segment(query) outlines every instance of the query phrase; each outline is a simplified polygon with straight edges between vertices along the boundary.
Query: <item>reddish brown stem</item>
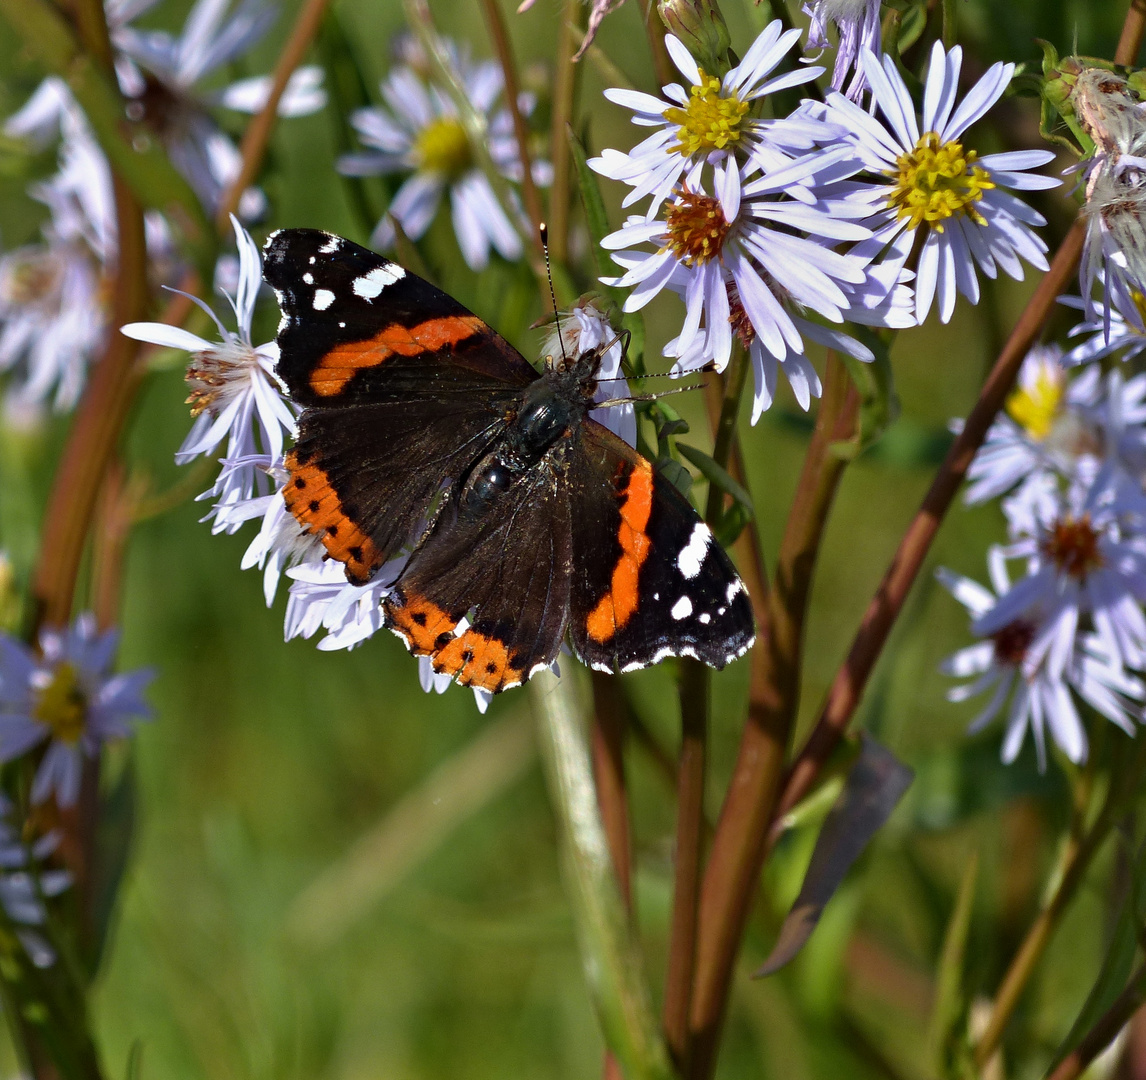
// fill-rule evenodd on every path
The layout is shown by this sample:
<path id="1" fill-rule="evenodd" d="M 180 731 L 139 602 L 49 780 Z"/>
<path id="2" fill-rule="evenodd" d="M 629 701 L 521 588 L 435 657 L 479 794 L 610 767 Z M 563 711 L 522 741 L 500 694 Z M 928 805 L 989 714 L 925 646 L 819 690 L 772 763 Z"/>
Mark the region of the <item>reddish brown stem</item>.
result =
<path id="1" fill-rule="evenodd" d="M 229 215 L 235 212 L 242 194 L 254 181 L 262 165 L 277 118 L 277 110 L 290 78 L 304 58 L 318 31 L 329 0 L 306 0 L 275 66 L 270 93 L 263 107 L 246 126 L 240 149 L 242 162 L 239 174 L 223 194 L 216 217 L 216 225 L 222 235 L 230 231 Z"/>
<path id="2" fill-rule="evenodd" d="M 656 0 L 639 0 L 642 17 L 646 31 L 655 74 L 660 86 L 675 81 L 679 78 L 664 43 L 665 28 L 657 10 Z"/>
<path id="3" fill-rule="evenodd" d="M 1049 1076 L 1047 1080 L 1077 1080 L 1087 1068 L 1113 1041 L 1146 1001 L 1146 964 L 1134 971 L 1127 986 L 1107 1011 L 1084 1037 L 1076 1049 L 1065 1058 Z"/>
<path id="4" fill-rule="evenodd" d="M 506 103 L 512 119 L 522 171 L 521 188 L 526 211 L 533 225 L 532 234 L 534 246 L 541 252 L 540 235 L 544 214 L 540 197 L 532 175 L 532 158 L 529 146 L 529 131 L 518 102 L 519 89 L 515 59 L 507 28 L 497 0 L 482 0 L 488 28 L 496 50 L 502 70 Z"/>
<path id="5" fill-rule="evenodd" d="M 704 800 L 710 676 L 708 668 L 698 661 L 683 657 L 680 662 L 680 691 L 682 736 L 677 775 L 677 827 L 674 860 L 674 887 L 669 950 L 663 1011 L 663 1025 L 668 1048 L 680 1073 L 686 1076 L 690 1042 L 689 1017 L 696 950 L 698 903 L 705 828 Z"/>
<path id="6" fill-rule="evenodd" d="M 853 436 L 859 399 L 840 361 L 829 355 L 823 398 L 779 553 L 774 586 L 767 599 L 769 633 L 753 650 L 749 713 L 736 764 L 717 826 L 701 892 L 697 963 L 690 1022 L 693 1039 L 689 1076 L 703 1079 L 711 1074 L 735 957 L 747 918 L 764 851 L 767 829 L 776 800 L 788 738 L 798 702 L 798 684 L 803 624 L 814 566 L 824 528 L 846 460 L 833 451 L 832 444 Z"/>
<path id="7" fill-rule="evenodd" d="M 628 707 L 616 676 L 592 671 L 595 713 L 591 733 L 591 748 L 598 803 L 621 895 L 627 907 L 632 911 L 631 844 L 623 753 L 628 721 Z M 603 1071 L 604 1080 L 623 1080 L 619 1064 L 612 1054 L 606 1050 Z"/>
<path id="8" fill-rule="evenodd" d="M 920 570 L 935 535 L 960 486 L 967 469 L 1010 390 L 1025 355 L 1039 335 L 1060 294 L 1067 288 L 1076 270 L 1085 233 L 1081 219 L 1071 229 L 1014 328 L 961 431 L 953 443 L 867 609 L 845 661 L 833 681 L 823 712 L 787 777 L 777 814 L 784 814 L 808 793 L 819 771 L 838 742 L 857 707 L 868 678 Z"/>

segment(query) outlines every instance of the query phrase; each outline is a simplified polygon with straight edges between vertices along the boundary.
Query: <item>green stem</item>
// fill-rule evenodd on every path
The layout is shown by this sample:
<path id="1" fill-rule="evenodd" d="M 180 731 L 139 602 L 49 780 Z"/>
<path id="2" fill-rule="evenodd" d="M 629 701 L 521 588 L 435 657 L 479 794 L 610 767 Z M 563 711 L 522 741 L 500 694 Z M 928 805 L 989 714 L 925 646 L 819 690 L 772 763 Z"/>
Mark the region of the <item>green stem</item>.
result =
<path id="1" fill-rule="evenodd" d="M 530 681 L 530 694 L 538 726 L 538 744 L 559 828 L 560 857 L 589 990 L 602 1026 L 606 1043 L 618 1060 L 628 1080 L 671 1080 L 673 1074 L 653 1013 L 639 949 L 632 933 L 601 820 L 585 734 L 589 721 L 584 671 L 572 662 L 565 663 L 566 674 L 560 679 L 543 670 Z"/>
<path id="2" fill-rule="evenodd" d="M 1139 739 L 1133 760 L 1121 776 L 1113 778 L 1102 807 L 1090 829 L 1083 831 L 1076 826 L 1081 812 L 1076 808 L 1068 839 L 1053 876 L 1059 880 L 1033 922 L 1000 983 L 989 1022 L 974 1050 L 974 1061 L 981 1070 L 995 1053 L 1018 1003 L 1065 912 L 1074 898 L 1093 859 L 1133 798 L 1146 767 L 1146 740 Z"/>

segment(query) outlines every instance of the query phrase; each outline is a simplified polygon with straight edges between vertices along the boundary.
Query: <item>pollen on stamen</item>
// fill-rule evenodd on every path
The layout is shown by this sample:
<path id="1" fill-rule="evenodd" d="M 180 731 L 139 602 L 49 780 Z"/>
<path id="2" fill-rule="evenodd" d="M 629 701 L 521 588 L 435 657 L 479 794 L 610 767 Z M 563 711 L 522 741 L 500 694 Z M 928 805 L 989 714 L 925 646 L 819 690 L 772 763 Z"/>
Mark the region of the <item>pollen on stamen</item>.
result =
<path id="1" fill-rule="evenodd" d="M 1102 567 L 1104 561 L 1099 545 L 1100 535 L 1094 528 L 1087 513 L 1076 518 L 1069 515 L 1055 521 L 1043 539 L 1041 547 L 1044 555 L 1054 563 L 1060 571 L 1074 578 L 1083 579 L 1092 571 Z"/>
<path id="2" fill-rule="evenodd" d="M 191 406 L 191 415 L 196 418 L 206 410 L 216 416 L 233 396 L 242 392 L 249 386 L 253 368 L 258 366 L 258 359 L 252 348 L 241 343 L 225 344 L 193 354 L 184 377 L 190 393 L 185 402 Z"/>
<path id="3" fill-rule="evenodd" d="M 965 149 L 959 140 L 951 140 L 941 144 L 938 133 L 928 132 L 921 136 L 912 151 L 900 155 L 896 160 L 896 169 L 887 172 L 897 181 L 888 196 L 888 203 L 896 209 L 898 220 L 908 219 L 910 228 L 915 229 L 926 222 L 942 233 L 944 220 L 966 215 L 977 224 L 985 226 L 987 222 L 973 205 L 982 199 L 984 191 L 997 187 L 987 170 L 977 163 L 977 152 Z"/>
<path id="4" fill-rule="evenodd" d="M 682 188 L 677 191 L 677 201 L 668 206 L 666 217 L 669 236 L 666 248 L 688 266 L 709 261 L 719 255 L 731 227 L 725 216 L 719 199 Z"/>
<path id="5" fill-rule="evenodd" d="M 749 107 L 749 103 L 734 96 L 726 97 L 721 94 L 721 79 L 706 74 L 701 68 L 699 83 L 691 87 L 688 105 L 683 108 L 672 106 L 662 113 L 668 123 L 678 125 L 677 143 L 668 149 L 687 157 L 716 149 L 724 149 L 738 142 L 742 136 L 740 125 Z"/>

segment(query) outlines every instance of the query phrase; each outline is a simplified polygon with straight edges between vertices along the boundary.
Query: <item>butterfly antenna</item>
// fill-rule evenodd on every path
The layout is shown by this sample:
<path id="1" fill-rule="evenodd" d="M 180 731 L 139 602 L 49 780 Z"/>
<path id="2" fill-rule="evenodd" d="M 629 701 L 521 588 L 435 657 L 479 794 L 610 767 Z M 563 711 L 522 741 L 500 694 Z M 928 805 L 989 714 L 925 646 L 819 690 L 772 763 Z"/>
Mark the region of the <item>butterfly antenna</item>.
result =
<path id="1" fill-rule="evenodd" d="M 550 257 L 548 241 L 548 224 L 542 221 L 539 225 L 539 232 L 544 254 L 549 288 L 557 332 L 558 341 L 564 365 L 568 367 L 568 358 L 565 352 L 563 338 L 561 331 L 559 314 L 556 301 L 551 269 Z"/>

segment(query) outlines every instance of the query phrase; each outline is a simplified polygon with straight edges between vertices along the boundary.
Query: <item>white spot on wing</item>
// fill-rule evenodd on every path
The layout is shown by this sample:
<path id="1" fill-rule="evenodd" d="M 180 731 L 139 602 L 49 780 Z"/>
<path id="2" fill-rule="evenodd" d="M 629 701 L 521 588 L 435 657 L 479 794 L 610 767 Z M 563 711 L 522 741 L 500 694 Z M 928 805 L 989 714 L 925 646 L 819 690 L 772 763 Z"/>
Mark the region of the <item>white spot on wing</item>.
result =
<path id="1" fill-rule="evenodd" d="M 314 277 L 310 272 L 306 272 L 303 276 L 303 282 L 309 285 L 314 285 Z"/>
<path id="2" fill-rule="evenodd" d="M 385 287 L 402 279 L 405 275 L 405 269 L 395 264 L 388 264 L 376 267 L 364 275 L 354 280 L 352 287 L 355 294 L 364 299 L 371 301 L 380 294 Z"/>
<path id="3" fill-rule="evenodd" d="M 726 596 L 727 601 L 731 602 L 737 594 L 744 591 L 744 587 L 739 578 L 735 578 L 727 587 Z"/>
<path id="4" fill-rule="evenodd" d="M 319 249 L 319 253 L 324 254 L 332 254 L 338 251 L 342 244 L 342 240 L 339 236 L 329 235 L 327 240 Z"/>
<path id="5" fill-rule="evenodd" d="M 688 596 L 682 596 L 675 604 L 671 610 L 671 614 L 674 620 L 681 620 L 691 615 L 693 608 L 692 602 Z"/>
<path id="6" fill-rule="evenodd" d="M 314 256 L 310 256 L 308 260 L 308 263 L 312 265 L 316 263 L 316 257 Z"/>
<path id="7" fill-rule="evenodd" d="M 711 621 L 711 615 L 706 612 L 702 613 L 698 616 L 699 621 L 704 625 L 708 625 Z"/>
<path id="8" fill-rule="evenodd" d="M 313 308 L 317 311 L 323 311 L 330 307 L 335 299 L 335 295 L 332 291 L 324 289 L 318 289 L 315 293 L 313 301 Z"/>
<path id="9" fill-rule="evenodd" d="M 697 522 L 686 545 L 677 556 L 677 568 L 685 578 L 691 580 L 699 574 L 707 553 L 712 537 L 710 530 L 702 522 Z"/>

